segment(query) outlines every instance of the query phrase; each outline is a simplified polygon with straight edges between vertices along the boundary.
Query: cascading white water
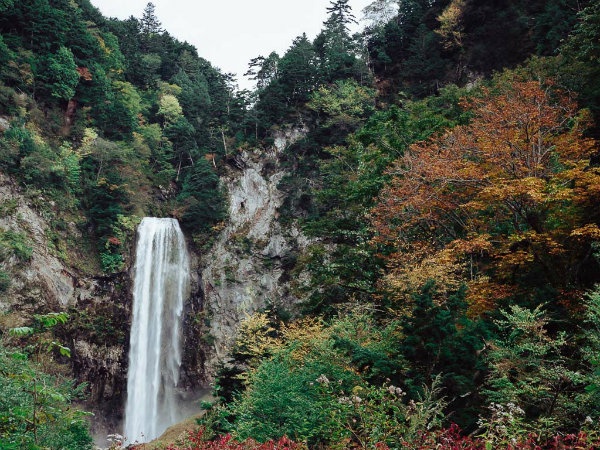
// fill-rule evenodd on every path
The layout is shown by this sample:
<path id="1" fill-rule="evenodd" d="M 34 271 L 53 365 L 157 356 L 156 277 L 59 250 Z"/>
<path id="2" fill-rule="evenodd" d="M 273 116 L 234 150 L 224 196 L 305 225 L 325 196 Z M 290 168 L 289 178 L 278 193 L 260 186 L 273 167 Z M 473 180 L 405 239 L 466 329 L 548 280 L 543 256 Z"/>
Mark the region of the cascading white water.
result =
<path id="1" fill-rule="evenodd" d="M 184 299 L 189 295 L 189 260 L 183 235 L 176 220 L 164 218 L 144 218 L 138 228 L 133 297 L 133 320 L 131 329 L 124 434 L 127 444 L 147 442 L 159 436 L 168 427 L 180 419 L 177 413 L 176 392 L 181 361 L 181 322 Z"/>

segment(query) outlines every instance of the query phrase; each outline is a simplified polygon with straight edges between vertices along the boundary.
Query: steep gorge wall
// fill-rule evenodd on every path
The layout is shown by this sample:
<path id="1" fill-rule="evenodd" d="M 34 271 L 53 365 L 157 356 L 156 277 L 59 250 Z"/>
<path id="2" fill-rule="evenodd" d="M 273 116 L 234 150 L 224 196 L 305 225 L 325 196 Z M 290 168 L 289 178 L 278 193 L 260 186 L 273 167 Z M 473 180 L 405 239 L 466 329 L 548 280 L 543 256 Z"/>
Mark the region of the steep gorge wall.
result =
<path id="1" fill-rule="evenodd" d="M 219 363 L 225 362 L 240 323 L 245 317 L 259 310 L 270 309 L 293 311 L 298 301 L 291 287 L 289 270 L 293 264 L 295 256 L 303 251 L 309 243 L 295 224 L 283 223 L 279 220 L 279 209 L 285 198 L 277 186 L 286 173 L 280 163 L 281 152 L 302 135 L 302 131 L 280 132 L 275 139 L 275 146 L 267 151 L 244 151 L 235 156 L 235 162 L 222 180 L 227 191 L 229 203 L 229 219 L 209 251 L 200 256 L 201 277 L 204 294 L 204 314 L 210 337 L 208 348 L 207 373 L 213 375 Z"/>

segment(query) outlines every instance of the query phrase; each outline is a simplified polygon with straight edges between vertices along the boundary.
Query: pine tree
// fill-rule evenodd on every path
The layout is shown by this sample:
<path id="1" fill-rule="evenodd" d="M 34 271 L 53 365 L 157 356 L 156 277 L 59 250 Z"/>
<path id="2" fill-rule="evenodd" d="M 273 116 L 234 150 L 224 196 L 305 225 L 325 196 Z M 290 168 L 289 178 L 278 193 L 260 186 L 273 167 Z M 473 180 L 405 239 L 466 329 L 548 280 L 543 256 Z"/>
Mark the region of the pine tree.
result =
<path id="1" fill-rule="evenodd" d="M 329 15 L 328 19 L 324 22 L 325 28 L 344 27 L 345 32 L 349 32 L 348 24 L 354 23 L 354 24 L 358 23 L 352 12 L 352 8 L 348 3 L 349 0 L 338 0 L 334 1 L 331 1 L 327 11 Z"/>
<path id="2" fill-rule="evenodd" d="M 324 24 L 324 28 L 315 39 L 314 45 L 319 61 L 321 79 L 328 83 L 332 82 L 337 79 L 354 78 L 359 82 L 365 73 L 364 66 L 357 58 L 357 44 L 350 34 L 349 25 L 357 22 L 348 3 L 348 0 L 336 0 L 326 9 L 329 15 Z"/>
<path id="3" fill-rule="evenodd" d="M 161 27 L 161 23 L 158 19 L 155 14 L 155 5 L 150 1 L 146 6 L 144 10 L 143 15 L 141 19 L 141 30 L 143 34 L 147 36 L 159 34 L 164 31 Z"/>

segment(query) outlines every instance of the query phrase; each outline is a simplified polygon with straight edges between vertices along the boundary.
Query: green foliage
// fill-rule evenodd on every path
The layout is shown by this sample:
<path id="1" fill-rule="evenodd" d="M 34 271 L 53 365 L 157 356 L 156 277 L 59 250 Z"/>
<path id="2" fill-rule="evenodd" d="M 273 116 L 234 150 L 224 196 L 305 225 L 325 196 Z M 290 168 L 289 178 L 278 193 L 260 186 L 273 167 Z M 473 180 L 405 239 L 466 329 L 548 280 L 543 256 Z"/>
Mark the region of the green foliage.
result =
<path id="1" fill-rule="evenodd" d="M 584 376 L 585 390 L 577 399 L 581 408 L 590 414 L 596 421 L 600 419 L 600 288 L 597 287 L 587 295 L 585 321 L 583 334 L 584 336 L 583 357 L 587 366 L 583 372 Z"/>
<path id="2" fill-rule="evenodd" d="M 195 137 L 195 129 L 184 116 L 180 115 L 177 111 L 180 108 L 175 97 L 173 97 L 175 110 L 171 110 L 173 123 L 166 121 L 165 125 L 164 134 L 169 140 L 172 145 L 173 157 L 173 162 L 176 166 L 179 174 L 182 167 L 187 168 L 190 164 L 194 164 L 194 160 L 199 154 Z"/>
<path id="3" fill-rule="evenodd" d="M 489 401 L 506 407 L 510 404 L 521 409 L 520 413 L 527 422 L 522 425 L 543 432 L 577 426 L 588 412 L 581 410 L 574 400 L 575 387 L 583 382 L 580 373 L 572 370 L 566 357 L 567 337 L 563 331 L 552 336 L 548 331 L 548 318 L 539 306 L 532 310 L 513 305 L 507 310 L 502 310 L 500 319 L 496 321 L 501 336 L 491 343 L 487 358 L 490 368 L 490 373 L 485 392 Z"/>
<path id="4" fill-rule="evenodd" d="M 395 105 L 366 117 L 371 107 L 368 89 L 346 79 L 329 88 L 322 88 L 315 93 L 309 107 L 319 110 L 326 120 L 323 128 L 328 140 L 340 132 L 340 128 L 352 121 L 353 127 L 365 122 L 352 136 L 341 133 L 346 143 L 323 148 L 323 157 L 319 162 L 319 175 L 296 170 L 295 177 L 319 179 L 316 190 L 312 191 L 315 209 L 303 225 L 304 232 L 312 236 L 317 236 L 333 245 L 325 248 L 321 243 L 311 246 L 297 266 L 298 271 L 308 269 L 311 279 L 302 284 L 298 283 L 298 290 L 303 293 L 308 292 L 310 296 L 305 306 L 308 310 L 331 313 L 335 305 L 350 300 L 367 300 L 375 291 L 383 261 L 371 241 L 373 235 L 368 223 L 369 210 L 374 206 L 377 195 L 391 177 L 386 170 L 395 159 L 402 155 L 411 143 L 425 139 L 447 127 L 466 121 L 467 115 L 459 106 L 459 99 L 466 91 L 451 85 L 441 90 L 438 96 L 415 102 L 406 101 L 402 108 Z M 292 183 L 285 189 L 290 197 L 297 195 L 300 189 Z M 357 115 L 348 115 L 353 108 Z"/>
<path id="5" fill-rule="evenodd" d="M 251 437 L 263 442 L 275 436 L 289 436 L 298 441 L 313 442 L 325 440 L 329 437 L 339 438 L 340 429 L 332 429 L 328 420 L 334 413 L 335 407 L 328 398 L 322 398 L 319 394 L 317 379 L 322 375 L 323 369 L 327 369 L 327 375 L 336 381 L 347 382 L 350 374 L 346 374 L 338 368 L 330 367 L 325 368 L 322 361 L 311 361 L 306 357 L 304 367 L 297 367 L 289 355 L 282 354 L 262 363 L 250 379 L 251 386 L 240 400 L 233 405 L 233 410 L 237 420 L 235 426 L 236 434 L 242 439 Z M 311 355 L 313 359 L 317 355 Z"/>
<path id="6" fill-rule="evenodd" d="M 331 448 L 358 446 L 369 449 L 377 443 L 399 446 L 405 441 L 415 440 L 423 429 L 434 429 L 440 426 L 445 401 L 441 398 L 440 381 L 436 379 L 430 387 L 423 390 L 421 396 L 407 403 L 403 390 L 386 382 L 386 376 L 393 376 L 402 364 L 397 360 L 393 360 L 399 335 L 396 323 L 380 329 L 368 314 L 354 313 L 345 318 L 334 321 L 330 327 L 322 328 L 312 321 L 300 322 L 282 330 L 283 342 L 268 336 L 257 345 L 249 344 L 245 337 L 250 330 L 240 336 L 240 342 L 269 355 L 255 369 L 250 371 L 246 379 L 247 389 L 229 406 L 232 422 L 228 426 L 240 439 L 251 438 L 263 441 L 286 435 L 312 446 L 319 445 Z M 262 333 L 270 333 L 275 330 L 262 324 Z M 213 414 L 222 415 L 222 411 L 218 409 Z"/>
<path id="7" fill-rule="evenodd" d="M 345 420 L 344 428 L 351 432 L 345 441 L 352 441 L 365 448 L 382 447 L 386 445 L 395 448 L 407 447 L 410 443 L 419 441 L 424 430 L 436 430 L 441 429 L 446 403 L 437 377 L 431 385 L 423 387 L 423 394 L 416 401 L 412 401 L 407 404 L 404 398 L 405 394 L 400 388 L 390 384 L 384 384 L 380 386 L 366 385 L 363 389 L 353 388 L 354 395 L 349 397 L 342 397 L 338 400 L 348 415 Z"/>
<path id="8" fill-rule="evenodd" d="M 116 36 L 110 32 L 101 32 L 97 37 L 99 45 L 102 51 L 101 55 L 102 67 L 109 77 L 117 77 L 122 73 L 125 67 L 125 60 L 120 48 L 119 42 Z"/>
<path id="9" fill-rule="evenodd" d="M 33 253 L 33 248 L 32 248 L 28 238 L 24 233 L 7 230 L 0 228 L 0 262 L 14 256 L 18 261 L 23 263 L 29 261 Z"/>
<path id="10" fill-rule="evenodd" d="M 115 253 L 114 254 L 112 250 L 108 250 L 100 253 L 102 269 L 105 273 L 114 273 L 118 272 L 122 270 L 124 265 L 124 261 L 123 256 L 119 253 Z"/>
<path id="11" fill-rule="evenodd" d="M 210 111 L 213 106 L 206 77 L 200 71 L 200 67 L 195 68 L 195 71 L 192 67 L 189 74 L 183 69 L 175 75 L 170 81 L 181 87 L 181 91 L 177 96 L 186 117 L 190 123 L 195 123 L 199 124 L 207 120 L 210 116 Z M 182 58 L 191 59 L 191 55 L 185 54 Z M 196 61 L 194 65 L 199 66 Z M 194 63 L 193 59 L 190 64 Z M 198 129 L 199 133 L 202 130 Z"/>
<path id="12" fill-rule="evenodd" d="M 37 207 L 56 225 L 86 215 L 86 238 L 97 247 L 97 258 L 106 274 L 124 270 L 137 214 L 172 211 L 199 243 L 225 219 L 226 201 L 218 179 L 239 149 L 268 147 L 272 132 L 300 128 L 308 134 L 279 155 L 288 173 L 279 186 L 286 196 L 280 212 L 283 225 L 300 226 L 311 242 L 306 248 L 290 250 L 282 259 L 283 280 L 291 276 L 292 294 L 304 301 L 305 311 L 326 315 L 330 325 L 283 325 L 263 316 L 240 329 L 244 339 L 234 347 L 232 367 L 221 372 L 220 392 L 228 401 L 237 390 L 235 402 L 217 407 L 216 427 L 265 440 L 285 434 L 318 448 L 427 447 L 425 428 L 439 427 L 444 413 L 473 432 L 478 415 L 487 442 L 499 447 L 531 430 L 575 431 L 588 413 L 592 421 L 600 418 L 597 292 L 591 292 L 584 312 L 565 304 L 578 295 L 572 286 L 588 288 L 600 280 L 593 244 L 600 236 L 593 224 L 598 222 L 595 159 L 576 179 L 565 172 L 559 185 L 577 192 L 577 206 L 558 198 L 547 226 L 564 232 L 566 238 L 539 256 L 535 274 L 524 276 L 518 265 L 509 275 L 520 280 L 501 314 L 492 310 L 481 317 L 467 317 L 464 291 L 430 285 L 406 295 L 403 303 L 391 302 L 380 277 L 396 269 L 385 264 L 386 249 L 374 242 L 369 217 L 379 192 L 405 167 L 390 166 L 411 145 L 470 120 L 460 105 L 460 97 L 478 96 L 477 79 L 520 62 L 531 54 L 552 55 L 564 40 L 557 58 L 536 59 L 517 72 L 504 72 L 503 79 L 519 76 L 547 79 L 552 74 L 598 114 L 598 2 L 569 0 L 493 2 L 478 0 L 375 0 L 368 8 L 371 24 L 363 36 L 350 36 L 349 25 L 355 21 L 347 0 L 331 1 L 323 29 L 313 41 L 299 35 L 281 57 L 275 53 L 251 60 L 249 74 L 258 83 L 256 92 L 236 92 L 235 79 L 202 59 L 191 45 L 177 41 L 164 31 L 150 3 L 138 19 L 106 19 L 86 0 L 0 0 L 0 107 L 11 126 L 0 134 L 0 169 L 36 194 Z M 0 363 L 1 397 L 0 444 L 1 448 L 87 448 L 84 428 L 65 433 L 55 420 L 67 410 L 49 413 L 48 398 L 64 404 L 68 396 L 37 391 L 1 358 Z M 125 342 L 120 310 L 113 305 L 100 313 L 79 314 L 67 334 L 83 331 L 96 344 Z M 67 328 L 60 318 L 48 314 L 4 335 L 20 342 L 31 342 L 37 354 L 68 355 L 68 349 L 49 336 L 51 327 Z M 11 260 L 24 264 L 32 257 L 32 245 L 23 233 L 0 230 L 0 292 L 13 291 Z M 553 277 L 546 260 L 565 260 L 564 304 L 549 304 L 548 311 L 562 311 L 561 322 L 544 316 L 539 309 L 513 309 L 509 303 L 535 306 L 545 294 L 539 281 Z M 507 243 L 503 257 L 535 243 L 539 235 L 520 236 L 522 225 L 515 225 L 517 241 Z M 480 253 L 482 277 L 489 273 L 492 259 L 484 248 Z M 578 213 L 590 218 L 587 228 L 571 231 Z M 2 203 L 1 212 L 17 220 L 16 203 Z M 498 338 L 490 338 L 491 317 L 500 314 Z M 81 432 L 82 445 L 54 443 Z M 484 204 L 474 235 L 484 228 L 489 213 Z M 348 313 L 348 305 L 360 305 L 374 314 Z M 57 388 L 59 381 L 42 382 L 39 374 L 35 386 Z M 240 234 L 236 239 L 250 252 L 251 243 Z M 53 230 L 47 235 L 58 243 L 64 236 Z M 459 223 L 446 232 L 461 233 Z M 510 218 L 495 227 L 513 226 Z M 398 261 L 412 256 L 398 253 Z"/>
<path id="13" fill-rule="evenodd" d="M 66 312 L 51 312 L 53 313 L 41 314 L 35 314 L 33 317 L 33 324 L 31 328 L 31 333 L 40 333 L 52 328 L 60 324 L 64 324 L 68 322 L 69 317 Z"/>
<path id="14" fill-rule="evenodd" d="M 72 194 L 79 190 L 80 174 L 80 155 L 71 149 L 70 143 L 62 143 L 58 148 L 54 148 L 36 132 L 15 124 L 0 139 L 0 166 L 10 173 L 18 175 L 26 182 L 41 188 L 57 188 L 66 190 Z"/>
<path id="15" fill-rule="evenodd" d="M 480 360 L 479 355 L 484 346 L 484 340 L 488 334 L 485 325 L 480 322 L 469 319 L 466 315 L 465 288 L 449 296 L 442 305 L 434 304 L 435 284 L 431 281 L 419 293 L 415 293 L 413 309 L 402 320 L 404 337 L 400 345 L 400 351 L 409 364 L 404 384 L 410 396 L 415 397 L 420 391 L 423 385 L 430 385 L 437 376 L 446 396 L 452 399 L 452 409 L 455 413 L 451 420 L 466 429 L 473 429 L 477 410 L 481 406 L 472 394 L 479 388 L 472 374 L 485 369 L 485 364 Z"/>
<path id="16" fill-rule="evenodd" d="M 116 221 L 118 216 L 124 212 L 120 202 L 124 200 L 124 192 L 121 185 L 117 184 L 121 181 L 117 174 L 109 172 L 106 177 L 100 178 L 95 186 L 93 186 L 90 194 L 92 206 L 88 209 L 89 217 L 99 236 L 108 236 L 111 234 L 113 225 Z"/>
<path id="17" fill-rule="evenodd" d="M 3 37 L 0 34 L 0 62 L 4 65 L 8 65 L 9 62 L 15 58 L 14 54 L 6 44 Z M 4 74 L 6 69 L 2 68 L 0 73 Z M 0 5 L 0 9 L 1 11 L 1 7 Z"/>
<path id="18" fill-rule="evenodd" d="M 10 334 L 17 337 L 22 337 L 32 335 L 34 334 L 34 328 L 25 326 L 21 327 L 17 327 L 10 329 Z"/>
<path id="19" fill-rule="evenodd" d="M 565 79 L 567 86 L 579 93 L 580 102 L 592 109 L 596 120 L 600 117 L 600 71 L 598 61 L 600 57 L 600 15 L 600 5 L 596 2 L 591 2 L 588 6 L 581 10 L 577 16 L 578 20 L 571 34 L 561 50 L 564 60 L 561 70 Z"/>
<path id="20" fill-rule="evenodd" d="M 485 76 L 505 68 L 512 68 L 532 55 L 555 55 L 561 42 L 567 38 L 577 20 L 577 12 L 595 2 L 570 0 L 496 2 L 451 0 L 433 2 L 424 0 L 404 0 L 400 2 L 391 2 L 379 0 L 369 5 L 367 13 L 372 23 L 366 30 L 366 44 L 375 77 L 387 80 L 382 93 L 394 98 L 399 90 L 423 97 L 436 93 L 440 86 L 450 82 L 462 84 L 471 81 L 473 76 Z"/>
<path id="21" fill-rule="evenodd" d="M 0 203 L 0 216 L 5 217 L 12 217 L 17 211 L 19 204 L 18 200 L 14 198 L 9 198 L 11 199 L 7 199 Z"/>
<path id="22" fill-rule="evenodd" d="M 341 79 L 353 78 L 361 81 L 369 78 L 369 74 L 363 61 L 357 57 L 358 44 L 349 33 L 349 24 L 357 23 L 347 0 L 337 0 L 331 2 L 327 9 L 328 17 L 324 24 L 324 28 L 314 41 L 315 50 L 319 71 L 319 77 L 323 82 L 328 83 Z"/>
<path id="23" fill-rule="evenodd" d="M 322 128 L 322 132 L 334 135 L 338 134 L 346 137 L 348 133 L 356 129 L 358 125 L 373 113 L 375 104 L 374 100 L 375 94 L 375 90 L 359 85 L 355 80 L 339 80 L 330 86 L 322 86 L 312 94 L 311 99 L 307 105 L 311 109 L 318 113 L 324 121 Z"/>
<path id="24" fill-rule="evenodd" d="M 303 105 L 309 98 L 311 92 L 318 84 L 318 75 L 316 65 L 316 58 L 315 49 L 305 34 L 296 38 L 291 46 L 279 61 L 277 68 L 277 76 L 263 91 L 259 92 L 259 101 L 257 105 L 259 125 L 266 128 L 273 124 L 281 123 L 283 119 L 287 118 L 294 109 Z"/>
<path id="25" fill-rule="evenodd" d="M 0 390 L 2 394 L 0 401 L 0 447 L 8 449 L 30 449 L 83 450 L 92 448 L 92 441 L 85 413 L 73 407 L 71 403 L 82 395 L 83 386 L 76 387 L 70 380 L 45 374 L 34 364 L 26 359 L 22 353 L 0 346 Z"/>
<path id="26" fill-rule="evenodd" d="M 65 47 L 60 47 L 57 53 L 49 58 L 48 64 L 44 76 L 49 78 L 51 95 L 63 100 L 67 100 L 73 97 L 79 79 L 79 75 L 76 69 L 76 65 L 71 50 Z"/>
<path id="27" fill-rule="evenodd" d="M 141 102 L 141 98 L 136 88 L 131 83 L 120 81 L 113 81 L 114 95 L 114 102 L 108 114 L 111 118 L 111 122 L 113 129 L 109 135 L 113 136 L 124 137 L 128 135 L 133 131 L 137 129 L 138 121 L 138 114 L 140 114 L 142 107 Z"/>
<path id="28" fill-rule="evenodd" d="M 184 211 L 181 217 L 183 226 L 196 232 L 206 232 L 218 222 L 224 219 L 225 215 L 225 199 L 219 187 L 219 180 L 210 163 L 206 159 L 200 158 L 189 170 L 183 184 L 182 191 L 179 197 L 179 201 L 183 204 Z"/>
<path id="29" fill-rule="evenodd" d="M 147 160 L 152 173 L 151 177 L 156 186 L 168 186 L 170 182 L 174 180 L 177 174 L 171 163 L 173 159 L 173 144 L 164 136 L 159 124 L 142 125 L 139 130 L 139 134 L 134 134 L 134 146 L 141 157 Z"/>
<path id="30" fill-rule="evenodd" d="M 153 88 L 157 85 L 160 78 L 159 73 L 162 63 L 162 59 L 160 55 L 156 53 L 151 53 L 147 54 L 142 54 L 140 61 L 140 68 L 141 72 L 139 75 L 142 86 L 146 88 Z"/>
<path id="31" fill-rule="evenodd" d="M 0 0 L 0 12 L 1 12 L 5 11 L 14 6 L 14 0 Z"/>
<path id="32" fill-rule="evenodd" d="M 20 126 L 11 126 L 3 135 L 0 139 L 0 163 L 4 169 L 11 173 L 15 173 L 20 165 L 21 157 L 26 156 L 36 151 L 37 146 L 30 131 Z"/>
<path id="33" fill-rule="evenodd" d="M 81 157 L 78 153 L 74 151 L 68 143 L 65 143 L 61 146 L 59 155 L 61 167 L 57 167 L 57 171 L 62 171 L 67 189 L 72 193 L 76 192 L 80 189 L 81 173 L 80 161 Z"/>
<path id="34" fill-rule="evenodd" d="M 69 312 L 70 320 L 64 327 L 66 335 L 74 333 L 85 338 L 87 342 L 101 346 L 125 345 L 129 337 L 129 325 L 121 319 L 125 313 L 125 307 L 123 304 L 111 302 L 102 302 L 86 308 L 76 307 L 70 308 Z"/>
<path id="35" fill-rule="evenodd" d="M 278 66 L 280 58 L 276 52 L 271 52 L 268 57 L 259 56 L 251 60 L 249 64 L 249 70 L 244 74 L 250 79 L 256 81 L 256 90 L 261 91 L 267 87 L 270 83 L 277 78 Z"/>
<path id="36" fill-rule="evenodd" d="M 361 86 L 353 80 L 338 80 L 331 87 L 323 86 L 318 89 L 313 95 L 311 101 L 308 106 L 316 111 L 321 112 L 329 116 L 346 116 L 364 118 L 369 116 L 374 110 L 374 100 L 375 90 Z"/>
<path id="37" fill-rule="evenodd" d="M 357 311 L 332 321 L 330 327 L 332 339 L 336 350 L 350 359 L 351 364 L 364 380 L 374 385 L 380 385 L 391 380 L 398 381 L 406 371 L 407 367 L 406 361 L 401 354 L 398 344 L 404 337 L 401 328 L 401 323 L 395 320 L 391 320 L 381 323 L 376 320 L 371 313 L 360 312 L 360 306 Z"/>
<path id="38" fill-rule="evenodd" d="M 162 32 L 161 25 L 160 21 L 155 14 L 155 5 L 149 1 L 144 9 L 142 17 L 140 21 L 142 33 L 147 36 L 150 36 L 154 34 L 158 34 Z"/>
<path id="39" fill-rule="evenodd" d="M 105 273 L 113 273 L 120 272 L 125 266 L 126 261 L 123 255 L 135 235 L 135 231 L 141 219 L 135 216 L 128 216 L 121 214 L 116 214 L 116 217 L 111 219 L 111 231 L 109 235 L 103 235 L 104 247 L 100 252 L 100 260 L 102 268 Z"/>
<path id="40" fill-rule="evenodd" d="M 6 292 L 9 288 L 11 284 L 11 279 L 10 275 L 6 272 L 2 270 L 0 270 L 0 293 Z"/>

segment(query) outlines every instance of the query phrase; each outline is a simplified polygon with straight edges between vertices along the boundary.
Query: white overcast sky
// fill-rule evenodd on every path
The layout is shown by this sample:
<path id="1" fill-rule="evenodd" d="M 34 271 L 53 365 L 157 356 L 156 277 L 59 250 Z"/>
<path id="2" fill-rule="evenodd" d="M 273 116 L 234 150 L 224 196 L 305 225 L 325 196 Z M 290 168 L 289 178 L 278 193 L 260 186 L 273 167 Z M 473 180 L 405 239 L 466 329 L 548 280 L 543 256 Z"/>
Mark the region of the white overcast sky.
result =
<path id="1" fill-rule="evenodd" d="M 248 68 L 248 61 L 259 55 L 267 56 L 272 51 L 277 51 L 281 56 L 290 46 L 294 38 L 306 32 L 311 41 L 322 28 L 322 24 L 327 15 L 326 9 L 330 4 L 330 0 L 151 0 L 156 7 L 155 12 L 164 29 L 180 41 L 186 41 L 195 46 L 200 56 L 206 59 L 224 72 L 231 72 L 236 74 L 241 88 L 249 88 L 252 84 L 242 76 Z M 143 11 L 149 0 L 90 0 L 100 10 L 104 16 L 125 19 L 131 16 L 141 18 Z M 362 9 L 374 0 L 350 0 L 349 3 L 357 19 L 362 19 Z"/>

